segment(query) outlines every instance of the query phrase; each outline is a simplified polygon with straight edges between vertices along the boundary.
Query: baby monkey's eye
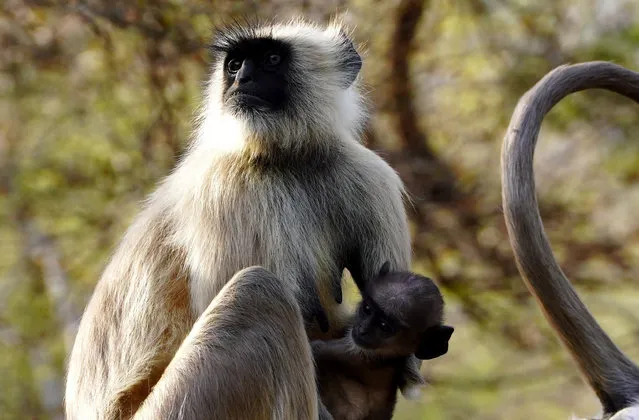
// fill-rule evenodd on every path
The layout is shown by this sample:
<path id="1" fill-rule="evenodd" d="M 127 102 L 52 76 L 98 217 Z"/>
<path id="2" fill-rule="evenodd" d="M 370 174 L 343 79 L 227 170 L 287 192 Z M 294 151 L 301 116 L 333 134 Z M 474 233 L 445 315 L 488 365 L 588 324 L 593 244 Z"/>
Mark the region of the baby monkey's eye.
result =
<path id="1" fill-rule="evenodd" d="M 368 304 L 364 303 L 363 306 L 363 310 L 365 314 L 370 314 L 371 310 L 371 308 Z"/>
<path id="2" fill-rule="evenodd" d="M 229 73 L 234 74 L 238 72 L 242 66 L 242 60 L 238 59 L 233 59 L 228 62 L 227 67 Z"/>
<path id="3" fill-rule="evenodd" d="M 387 332 L 390 330 L 390 326 L 384 321 L 380 321 L 378 325 L 382 331 Z"/>

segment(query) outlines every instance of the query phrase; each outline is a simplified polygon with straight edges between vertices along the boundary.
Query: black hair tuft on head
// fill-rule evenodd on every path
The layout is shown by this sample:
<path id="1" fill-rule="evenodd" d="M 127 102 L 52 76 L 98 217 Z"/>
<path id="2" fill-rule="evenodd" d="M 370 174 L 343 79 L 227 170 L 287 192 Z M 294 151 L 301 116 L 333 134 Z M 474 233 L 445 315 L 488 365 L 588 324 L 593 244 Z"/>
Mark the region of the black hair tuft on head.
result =
<path id="1" fill-rule="evenodd" d="M 268 34 L 261 33 L 261 28 L 270 26 L 269 22 L 265 22 L 257 18 L 242 17 L 244 18 L 233 18 L 232 20 L 221 23 L 214 32 L 213 38 L 208 48 L 211 53 L 215 56 L 225 53 L 231 50 L 239 44 L 243 42 L 257 38 L 259 33 L 263 37 L 268 37 Z"/>

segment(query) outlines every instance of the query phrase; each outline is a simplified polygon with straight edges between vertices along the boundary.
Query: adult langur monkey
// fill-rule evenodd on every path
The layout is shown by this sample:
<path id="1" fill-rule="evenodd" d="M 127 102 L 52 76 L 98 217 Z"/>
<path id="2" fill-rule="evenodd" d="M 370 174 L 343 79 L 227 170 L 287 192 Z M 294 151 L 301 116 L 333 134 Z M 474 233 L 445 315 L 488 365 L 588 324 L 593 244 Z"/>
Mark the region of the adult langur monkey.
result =
<path id="1" fill-rule="evenodd" d="M 639 74 L 614 64 L 605 62 L 590 62 L 568 66 L 561 66 L 548 74 L 520 99 L 513 116 L 504 141 L 502 152 L 502 194 L 506 223 L 511 243 L 519 270 L 529 289 L 537 299 L 550 323 L 577 363 L 583 375 L 598 396 L 603 408 L 603 419 L 620 420 L 639 420 L 639 369 L 611 340 L 595 320 L 578 296 L 558 265 L 545 234 L 536 199 L 533 169 L 533 157 L 541 122 L 548 111 L 564 97 L 575 92 L 593 88 L 606 89 L 620 94 L 639 102 Z"/>
<path id="2" fill-rule="evenodd" d="M 199 124 L 189 149 L 176 168 L 154 192 L 122 240 L 106 268 L 85 311 L 70 358 L 66 392 L 66 406 L 68 419 L 114 419 L 126 418 L 317 419 L 317 389 L 308 339 L 333 337 L 347 319 L 342 309 L 341 278 L 343 269 L 348 268 L 360 289 L 387 260 L 393 270 L 409 270 L 411 249 L 401 181 L 389 165 L 359 142 L 367 116 L 357 82 L 362 61 L 349 38 L 337 22 L 322 28 L 299 20 L 262 27 L 236 26 L 219 31 L 212 45 L 214 60 Z M 414 356 L 406 365 L 403 384 L 405 393 L 422 381 Z"/>

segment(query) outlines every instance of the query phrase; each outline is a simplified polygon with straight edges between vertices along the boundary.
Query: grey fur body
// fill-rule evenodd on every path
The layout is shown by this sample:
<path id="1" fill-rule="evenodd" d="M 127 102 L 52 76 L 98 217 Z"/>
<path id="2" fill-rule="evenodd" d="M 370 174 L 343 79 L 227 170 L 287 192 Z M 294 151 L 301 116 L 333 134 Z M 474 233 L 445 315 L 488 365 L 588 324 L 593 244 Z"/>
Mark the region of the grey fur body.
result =
<path id="1" fill-rule="evenodd" d="M 639 398 L 639 369 L 609 338 L 582 302 L 557 263 L 545 234 L 536 199 L 533 166 L 534 151 L 543 118 L 552 107 L 570 93 L 593 88 L 606 89 L 620 94 L 639 102 L 639 74 L 614 64 L 605 62 L 591 62 L 569 66 L 561 66 L 547 75 L 520 99 L 509 126 L 502 150 L 502 194 L 506 223 L 511 243 L 519 270 L 531 292 L 535 295 L 547 318 L 578 365 L 584 376 L 597 395 L 603 407 L 603 418 L 639 420 L 637 405 Z"/>
<path id="2" fill-rule="evenodd" d="M 150 198 L 122 240 L 98 284 L 84 314 L 69 363 L 66 394 L 66 406 L 68 419 L 96 419 L 130 418 L 139 408 L 150 411 L 152 418 L 164 418 L 182 405 L 185 419 L 215 414 L 214 418 L 241 418 L 241 409 L 251 409 L 243 415 L 263 419 L 253 411 L 268 406 L 274 419 L 314 418 L 317 414 L 314 373 L 307 365 L 308 344 L 299 342 L 289 308 L 260 313 L 269 300 L 249 293 L 247 299 L 235 295 L 244 289 L 226 284 L 239 271 L 249 266 L 263 266 L 297 299 L 310 338 L 326 337 L 312 321 L 324 309 L 333 331 L 343 326 L 344 319 L 341 309 L 341 273 L 345 266 L 361 285 L 388 259 L 393 269 L 407 270 L 411 261 L 410 240 L 403 200 L 403 187 L 398 175 L 378 156 L 358 142 L 366 116 L 356 82 L 345 88 L 344 76 L 338 67 L 347 39 L 338 24 L 323 28 L 297 21 L 260 29 L 241 29 L 238 36 L 271 37 L 291 44 L 296 67 L 291 78 L 291 97 L 297 106 L 266 118 L 258 114 L 236 115 L 222 103 L 220 60 L 214 65 L 196 134 L 184 158 Z M 263 373 L 265 382 L 277 377 L 286 385 L 266 387 L 260 395 L 241 396 L 242 390 L 260 390 L 242 379 L 248 368 L 252 382 L 255 372 Z M 274 334 L 275 340 L 257 349 L 252 338 L 227 334 L 255 322 L 258 335 Z M 421 382 L 415 363 L 407 368 L 407 386 Z M 253 409 L 236 401 L 254 402 Z M 266 288 L 264 293 L 277 293 L 278 288 Z M 182 395 L 167 397 L 172 388 Z M 262 367 L 256 366 L 255 357 L 260 354 Z M 232 365 L 226 355 L 230 351 L 234 356 Z"/>

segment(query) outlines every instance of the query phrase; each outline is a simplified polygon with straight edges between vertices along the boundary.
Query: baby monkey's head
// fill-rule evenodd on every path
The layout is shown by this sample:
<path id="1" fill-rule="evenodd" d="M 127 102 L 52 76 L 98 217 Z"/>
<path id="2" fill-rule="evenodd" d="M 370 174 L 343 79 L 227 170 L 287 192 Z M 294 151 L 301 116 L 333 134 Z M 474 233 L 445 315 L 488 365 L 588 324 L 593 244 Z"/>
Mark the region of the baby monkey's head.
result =
<path id="1" fill-rule="evenodd" d="M 448 349 L 448 342 L 454 330 L 451 326 L 442 325 L 444 302 L 439 289 L 431 279 L 411 272 L 389 272 L 389 263 L 385 263 L 378 276 L 368 283 L 362 293 L 362 300 L 358 307 L 352 329 L 352 339 L 356 345 L 382 357 L 392 357 L 407 356 L 414 353 L 419 359 L 430 359 L 438 357 L 446 353 Z"/>

